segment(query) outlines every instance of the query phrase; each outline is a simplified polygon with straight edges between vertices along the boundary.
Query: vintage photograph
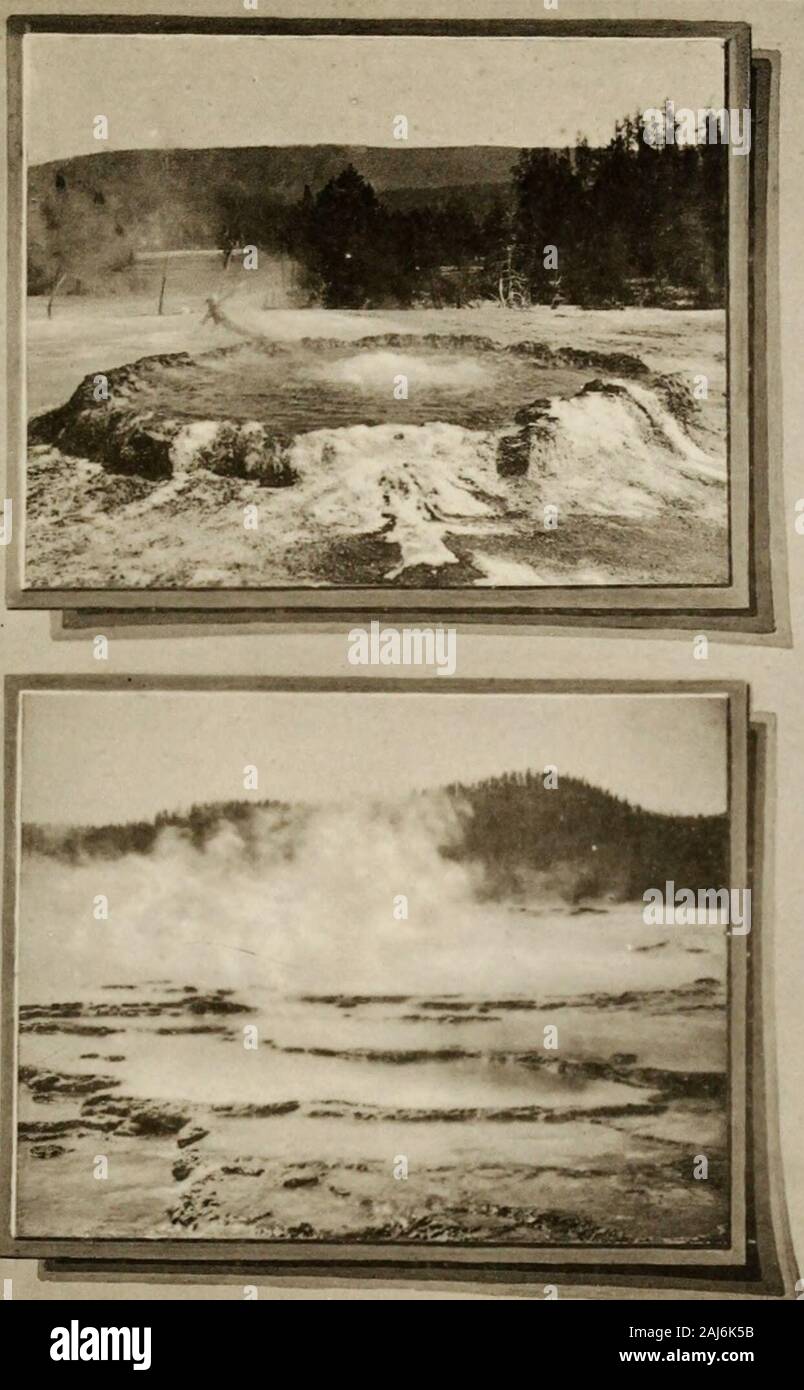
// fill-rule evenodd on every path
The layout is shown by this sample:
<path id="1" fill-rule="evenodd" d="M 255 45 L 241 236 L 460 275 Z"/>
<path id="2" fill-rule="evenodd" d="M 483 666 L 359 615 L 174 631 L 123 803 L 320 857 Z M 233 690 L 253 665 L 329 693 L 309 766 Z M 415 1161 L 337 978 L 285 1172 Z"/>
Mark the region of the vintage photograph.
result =
<path id="1" fill-rule="evenodd" d="M 23 40 L 26 439 L 24 589 L 198 591 L 269 589 L 548 590 L 565 587 L 727 588 L 732 578 L 728 394 L 729 187 L 748 169 L 752 131 L 747 110 L 730 107 L 724 38 L 544 37 L 27 33 Z M 743 312 L 733 285 L 729 313 Z"/>
<path id="2" fill-rule="evenodd" d="M 673 901 L 733 886 L 729 701 L 724 693 L 461 690 L 25 689 L 20 698 L 15 1228 L 18 1238 L 233 1240 L 464 1249 L 476 1246 L 646 1252 L 728 1252 L 739 1240 L 731 1216 L 742 1169 L 730 1135 L 741 1092 L 740 1051 L 729 1046 L 730 1007 L 745 1015 L 729 960 L 746 908 L 724 919 L 673 914 Z M 658 894 L 668 911 L 647 911 Z"/>

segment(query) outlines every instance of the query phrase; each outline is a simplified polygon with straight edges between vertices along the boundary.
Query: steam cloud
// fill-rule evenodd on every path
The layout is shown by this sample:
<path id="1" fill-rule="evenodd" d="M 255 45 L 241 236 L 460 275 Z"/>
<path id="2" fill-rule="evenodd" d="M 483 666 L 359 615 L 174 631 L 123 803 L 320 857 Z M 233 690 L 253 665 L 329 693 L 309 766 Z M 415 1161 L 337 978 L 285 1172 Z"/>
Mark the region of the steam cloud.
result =
<path id="1" fill-rule="evenodd" d="M 257 809 L 241 829 L 225 819 L 202 851 L 182 831 L 164 829 L 150 855 L 129 853 L 116 860 L 92 859 L 70 865 L 38 854 L 25 857 L 21 896 L 20 969 L 23 997 L 63 997 L 68 981 L 76 990 L 121 981 L 135 983 L 161 979 L 204 986 L 255 984 L 282 992 L 317 990 L 401 991 L 432 986 L 435 978 L 453 979 L 468 915 L 476 903 L 480 870 L 454 862 L 440 852 L 460 839 L 462 813 L 445 795 L 431 794 L 393 803 L 365 803 L 310 809 Z M 91 904 L 101 892 L 109 899 L 109 920 L 95 920 Z M 394 916 L 394 900 L 401 894 L 409 900 L 407 921 Z"/>

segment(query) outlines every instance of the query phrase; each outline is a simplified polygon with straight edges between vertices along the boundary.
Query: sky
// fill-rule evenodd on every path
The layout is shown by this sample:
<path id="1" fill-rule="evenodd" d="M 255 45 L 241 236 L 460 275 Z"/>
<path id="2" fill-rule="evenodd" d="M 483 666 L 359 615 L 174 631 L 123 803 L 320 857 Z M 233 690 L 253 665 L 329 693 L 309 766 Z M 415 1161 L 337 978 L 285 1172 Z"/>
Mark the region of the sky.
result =
<path id="1" fill-rule="evenodd" d="M 408 146 L 471 145 L 535 146 L 572 144 L 580 130 L 594 144 L 607 144 L 618 117 L 672 100 L 677 107 L 699 108 L 723 105 L 724 57 L 720 39 L 602 39 L 401 37 L 149 35 L 34 35 L 24 37 L 26 155 L 30 164 L 112 149 L 277 145 L 316 143 L 404 146 L 393 134 L 394 117 L 404 114 L 409 124 Z M 109 119 L 109 139 L 100 143 L 93 135 L 96 115 Z"/>
<path id="2" fill-rule="evenodd" d="M 28 822 L 96 825 L 152 817 L 160 810 L 186 809 L 194 802 L 245 799 L 243 768 L 256 765 L 260 782 L 253 797 L 322 803 L 364 796 L 387 797 L 458 780 L 468 783 L 501 772 L 556 765 L 560 775 L 578 775 L 651 810 L 696 814 L 722 813 L 727 805 L 727 710 L 725 697 L 674 695 L 516 695 L 324 692 L 25 692 L 22 704 L 22 820 Z"/>

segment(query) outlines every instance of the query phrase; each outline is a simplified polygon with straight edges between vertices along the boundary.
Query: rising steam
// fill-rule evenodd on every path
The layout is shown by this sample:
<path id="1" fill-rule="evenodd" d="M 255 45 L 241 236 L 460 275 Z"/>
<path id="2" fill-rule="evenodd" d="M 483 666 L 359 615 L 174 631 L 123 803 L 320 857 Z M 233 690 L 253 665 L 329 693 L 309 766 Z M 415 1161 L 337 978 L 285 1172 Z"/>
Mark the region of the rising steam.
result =
<path id="1" fill-rule="evenodd" d="M 163 829 L 149 854 L 128 853 L 112 861 L 83 859 L 72 866 L 40 854 L 25 856 L 21 900 L 21 977 L 25 996 L 65 997 L 65 988 L 160 979 L 199 985 L 256 984 L 282 992 L 315 988 L 388 990 L 413 977 L 432 980 L 432 965 L 445 954 L 455 962 L 463 915 L 475 904 L 481 872 L 442 855 L 461 838 L 461 814 L 446 796 L 435 794 L 385 804 L 367 803 L 298 810 L 260 808 L 240 827 L 224 819 L 203 849 L 195 848 L 185 831 Z M 100 892 L 109 897 L 109 920 L 95 920 L 91 905 Z M 407 920 L 393 910 L 402 895 L 408 902 Z"/>

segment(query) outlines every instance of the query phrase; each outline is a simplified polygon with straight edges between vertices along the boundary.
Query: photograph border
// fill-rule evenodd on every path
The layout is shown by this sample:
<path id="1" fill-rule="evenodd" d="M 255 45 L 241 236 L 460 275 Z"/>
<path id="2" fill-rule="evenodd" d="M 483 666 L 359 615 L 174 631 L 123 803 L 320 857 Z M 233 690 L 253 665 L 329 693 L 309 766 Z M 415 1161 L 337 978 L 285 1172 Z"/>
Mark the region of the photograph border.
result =
<path id="1" fill-rule="evenodd" d="M 778 327 L 778 231 L 774 219 L 778 198 L 778 146 L 780 54 L 756 49 L 752 57 L 754 135 L 753 139 L 751 291 L 753 332 L 751 336 L 752 458 L 750 501 L 752 606 L 743 613 L 674 610 L 659 616 L 633 611 L 612 616 L 590 609 L 574 614 L 543 610 L 530 616 L 508 614 L 495 623 L 493 615 L 462 613 L 454 615 L 456 628 L 466 627 L 475 633 L 517 630 L 568 635 L 574 630 L 607 637 L 623 635 L 684 639 L 704 627 L 726 641 L 790 647 L 791 641 L 785 536 L 778 519 L 784 503 L 782 468 L 780 354 Z M 114 628 L 115 638 L 223 635 L 228 633 L 341 632 L 344 626 L 327 615 L 262 614 L 254 610 L 220 612 L 153 610 L 146 608 L 127 610 L 64 610 L 51 613 L 51 634 L 54 640 L 74 640 L 100 628 Z M 411 611 L 404 616 L 413 622 L 432 621 L 434 613 Z M 366 614 L 341 615 L 345 621 L 365 621 Z"/>
<path id="2" fill-rule="evenodd" d="M 526 1275 L 485 1271 L 472 1276 L 434 1269 L 416 1273 L 435 1297 L 439 1291 L 455 1292 L 455 1278 L 462 1280 L 461 1291 L 489 1297 L 489 1280 L 494 1280 L 493 1294 L 516 1297 L 547 1293 L 546 1279 L 553 1283 L 562 1298 L 650 1300 L 656 1297 L 699 1299 L 711 1295 L 726 1299 L 789 1299 L 795 1294 L 798 1273 L 786 1199 L 779 1124 L 775 1027 L 773 1001 L 774 889 L 777 732 L 775 715 L 755 714 L 749 727 L 749 816 L 753 929 L 750 957 L 750 1018 L 761 1027 L 749 1028 L 751 1085 L 748 1096 L 749 1170 L 755 1220 L 749 1227 L 746 1267 L 717 1277 L 704 1270 L 617 1270 L 549 1266 Z M 195 1265 L 79 1258 L 40 1260 L 36 1276 L 46 1283 L 68 1285 L 76 1279 L 113 1288 L 135 1281 L 154 1290 L 172 1284 L 187 1288 L 241 1283 L 254 1279 L 275 1296 L 286 1285 L 321 1291 L 346 1282 L 364 1292 L 395 1288 L 409 1275 L 403 1270 L 361 1268 L 358 1279 L 352 1271 L 324 1267 L 303 1273 L 252 1261 Z"/>
<path id="3" fill-rule="evenodd" d="M 297 1272 L 311 1269 L 403 1268 L 410 1278 L 429 1268 L 458 1270 L 465 1279 L 477 1270 L 518 1271 L 527 1276 L 558 1265 L 653 1268 L 738 1269 L 745 1266 L 750 1213 L 746 1203 L 747 1101 L 749 1092 L 747 1043 L 748 937 L 730 937 L 728 957 L 728 996 L 731 1242 L 729 1248 L 673 1247 L 582 1247 L 478 1245 L 468 1246 L 416 1246 L 409 1243 L 272 1242 L 261 1239 L 27 1237 L 15 1235 L 16 1117 L 17 1085 L 16 951 L 20 848 L 21 736 L 23 695 L 27 692 L 131 693 L 135 691 L 217 693 L 223 692 L 358 693 L 373 695 L 549 695 L 705 695 L 725 698 L 728 712 L 728 795 L 730 843 L 730 885 L 744 888 L 749 882 L 748 831 L 748 686 L 740 681 L 506 680 L 454 680 L 445 686 L 432 681 L 310 678 L 9 676 L 5 677 L 5 845 L 3 930 L 2 1109 L 11 1131 L 1 1149 L 2 1256 L 40 1259 L 91 1258 L 170 1264 L 258 1261 Z"/>
<path id="4" fill-rule="evenodd" d="M 330 622 L 378 613 L 398 619 L 437 615 L 463 622 L 590 623 L 602 627 L 641 622 L 661 626 L 721 620 L 739 630 L 773 631 L 773 617 L 769 578 L 758 585 L 757 559 L 768 551 L 761 538 L 770 521 L 757 515 L 751 474 L 768 469 L 767 449 L 761 449 L 757 418 L 768 409 L 766 397 L 751 404 L 752 376 L 749 361 L 757 325 L 751 322 L 750 205 L 759 157 L 729 158 L 729 282 L 727 296 L 727 348 L 729 467 L 729 538 L 731 581 L 728 585 L 507 587 L 414 588 L 325 586 L 305 588 L 78 589 L 32 588 L 24 585 L 26 437 L 25 385 L 25 172 L 21 77 L 22 40 L 25 33 L 180 33 L 368 36 L 525 37 L 710 38 L 723 40 L 726 63 L 725 105 L 751 105 L 751 28 L 747 23 L 667 21 L 459 20 L 206 19 L 196 16 L 64 16 L 56 13 L 13 17 L 8 22 L 9 94 L 9 276 L 8 381 L 21 389 L 9 392 L 9 490 L 17 520 L 8 549 L 8 604 L 9 608 L 102 610 L 105 621 L 117 614 L 168 611 L 172 622 L 202 610 L 209 619 L 257 617 L 264 622 Z"/>

